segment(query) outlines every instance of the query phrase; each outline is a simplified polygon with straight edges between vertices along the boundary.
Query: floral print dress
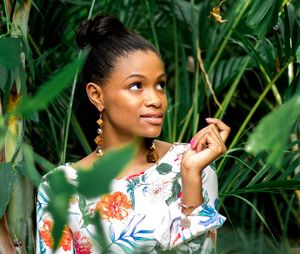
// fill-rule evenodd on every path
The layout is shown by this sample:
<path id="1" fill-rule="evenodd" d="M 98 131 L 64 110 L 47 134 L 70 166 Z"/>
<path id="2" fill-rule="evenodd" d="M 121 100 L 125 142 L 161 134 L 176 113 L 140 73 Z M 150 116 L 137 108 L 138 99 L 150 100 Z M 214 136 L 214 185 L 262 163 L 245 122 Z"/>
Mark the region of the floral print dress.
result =
<path id="1" fill-rule="evenodd" d="M 198 207 L 187 217 L 182 213 L 180 208 L 181 186 L 180 165 L 183 153 L 189 148 L 189 144 L 175 143 L 165 155 L 154 165 L 143 172 L 120 179 L 113 179 L 111 185 L 111 192 L 94 199 L 86 199 L 79 195 L 74 196 L 70 199 L 68 224 L 64 229 L 62 238 L 55 253 L 75 253 L 79 254 L 100 253 L 159 253 L 171 249 L 173 253 L 215 253 L 216 229 L 223 225 L 225 218 L 216 211 L 218 196 L 218 187 L 216 171 L 210 166 L 206 167 L 202 173 L 202 191 L 204 199 L 204 203 Z M 45 191 L 48 187 L 46 175 L 40 185 L 37 197 L 37 253 L 52 253 L 53 241 L 51 235 L 53 224 L 52 218 L 46 210 L 48 199 Z M 95 239 L 95 226 L 85 220 L 86 214 L 92 215 L 96 213 L 100 213 L 102 226 L 107 243 L 107 248 L 101 250 L 97 245 Z M 66 164 L 55 169 L 62 170 L 70 182 L 76 183 L 77 174 L 70 164 Z M 188 219 L 189 223 L 181 223 Z"/>

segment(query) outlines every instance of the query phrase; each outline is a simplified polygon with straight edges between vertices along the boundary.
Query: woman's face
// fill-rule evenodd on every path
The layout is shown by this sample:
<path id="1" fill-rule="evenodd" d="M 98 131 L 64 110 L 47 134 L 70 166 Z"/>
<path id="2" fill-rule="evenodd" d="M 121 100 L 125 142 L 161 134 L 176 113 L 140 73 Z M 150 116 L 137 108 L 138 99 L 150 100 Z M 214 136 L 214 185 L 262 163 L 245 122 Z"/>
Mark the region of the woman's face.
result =
<path id="1" fill-rule="evenodd" d="M 167 105 L 166 91 L 165 90 L 166 78 L 163 63 L 156 53 L 149 51 L 138 51 L 131 52 L 126 55 L 119 58 L 112 73 L 103 87 L 102 85 L 102 96 L 104 109 L 103 113 L 104 127 L 104 132 L 111 135 L 116 135 L 122 138 L 145 137 L 153 138 L 158 136 L 161 131 Z"/>

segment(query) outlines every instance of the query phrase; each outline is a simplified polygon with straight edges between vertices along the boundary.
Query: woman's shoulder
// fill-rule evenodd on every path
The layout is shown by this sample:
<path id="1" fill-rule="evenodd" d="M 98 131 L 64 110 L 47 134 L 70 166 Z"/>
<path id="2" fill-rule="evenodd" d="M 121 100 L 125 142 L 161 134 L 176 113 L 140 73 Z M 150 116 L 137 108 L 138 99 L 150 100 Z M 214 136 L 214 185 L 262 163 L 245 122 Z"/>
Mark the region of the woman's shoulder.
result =
<path id="1" fill-rule="evenodd" d="M 94 153 L 90 153 L 79 161 L 72 163 L 69 162 L 58 166 L 53 169 L 42 177 L 41 182 L 47 182 L 48 179 L 51 175 L 57 173 L 55 172 L 60 172 L 64 173 L 66 180 L 70 182 L 71 183 L 76 183 L 77 175 L 78 170 L 86 170 L 90 169 L 93 165 L 97 157 Z"/>
<path id="2" fill-rule="evenodd" d="M 190 146 L 188 143 L 182 143 L 178 142 L 170 143 L 164 141 L 156 140 L 157 145 L 158 149 L 158 152 L 161 156 L 162 157 L 166 155 L 171 153 L 172 154 L 181 154 L 185 152 Z"/>
<path id="3" fill-rule="evenodd" d="M 43 176 L 41 180 L 41 182 L 49 181 L 48 180 L 50 176 L 51 178 L 51 175 L 61 172 L 64 174 L 66 179 L 70 182 L 72 182 L 76 180 L 77 176 L 77 170 L 76 170 L 72 167 L 72 163 L 66 163 L 61 165 L 60 165 L 56 167 L 44 175 Z"/>

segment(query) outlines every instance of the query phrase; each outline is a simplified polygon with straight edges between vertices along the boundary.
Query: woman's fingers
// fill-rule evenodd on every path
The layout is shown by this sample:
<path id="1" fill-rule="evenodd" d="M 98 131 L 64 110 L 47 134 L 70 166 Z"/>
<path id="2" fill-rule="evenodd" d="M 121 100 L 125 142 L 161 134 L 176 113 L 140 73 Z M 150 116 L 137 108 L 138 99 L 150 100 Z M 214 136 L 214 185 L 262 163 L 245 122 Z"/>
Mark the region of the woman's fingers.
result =
<path id="1" fill-rule="evenodd" d="M 212 124 L 216 125 L 216 126 L 223 141 L 225 143 L 229 135 L 230 131 L 230 127 L 225 124 L 225 123 L 218 119 L 214 118 L 206 118 L 206 120 L 208 124 Z"/>
<path id="2" fill-rule="evenodd" d="M 182 162 L 183 168 L 190 170 L 194 168 L 200 171 L 206 166 L 221 155 L 225 153 L 227 149 L 226 150 L 225 142 L 228 137 L 230 130 L 230 128 L 220 120 L 212 118 L 207 119 L 208 126 L 202 129 L 191 139 L 190 144 L 191 149 L 187 150 L 185 154 Z"/>
<path id="3" fill-rule="evenodd" d="M 212 125 L 209 126 L 203 129 L 197 133 L 190 143 L 191 145 L 191 149 L 196 150 L 194 151 L 199 152 L 207 148 L 211 148 L 216 147 L 218 146 L 226 149 L 226 148 L 222 139 L 220 136 L 216 126 L 212 124 Z"/>
<path id="4" fill-rule="evenodd" d="M 209 125 L 202 129 L 197 133 L 195 135 L 191 140 L 190 143 L 192 149 L 194 149 L 197 145 L 200 139 L 203 139 L 203 136 L 208 132 L 212 132 L 220 142 L 223 142 L 222 137 L 221 137 L 218 129 L 215 124 L 209 124 Z"/>

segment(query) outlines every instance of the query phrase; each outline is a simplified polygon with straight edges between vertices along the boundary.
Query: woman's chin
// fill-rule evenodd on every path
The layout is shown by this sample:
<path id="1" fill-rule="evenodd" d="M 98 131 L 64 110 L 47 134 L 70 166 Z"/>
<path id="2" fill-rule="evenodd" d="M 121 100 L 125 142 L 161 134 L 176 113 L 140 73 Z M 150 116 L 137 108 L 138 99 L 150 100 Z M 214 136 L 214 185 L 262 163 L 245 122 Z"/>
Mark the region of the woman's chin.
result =
<path id="1" fill-rule="evenodd" d="M 157 132 L 153 133 L 148 133 L 143 136 L 143 137 L 148 138 L 157 138 L 160 134 L 162 132 Z"/>

